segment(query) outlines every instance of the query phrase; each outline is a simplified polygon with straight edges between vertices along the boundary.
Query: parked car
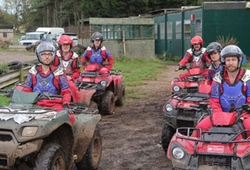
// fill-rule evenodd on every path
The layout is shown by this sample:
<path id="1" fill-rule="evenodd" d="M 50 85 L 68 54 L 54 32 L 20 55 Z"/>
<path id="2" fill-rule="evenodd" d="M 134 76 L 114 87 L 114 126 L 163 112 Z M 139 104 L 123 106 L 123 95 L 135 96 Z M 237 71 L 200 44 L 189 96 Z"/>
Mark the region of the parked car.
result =
<path id="1" fill-rule="evenodd" d="M 18 44 L 19 42 L 20 41 L 21 41 L 25 39 L 25 35 L 24 35 L 19 38 L 21 39 L 18 39 Z"/>
<path id="2" fill-rule="evenodd" d="M 46 32 L 30 32 L 26 33 L 26 34 L 24 39 L 19 41 L 19 45 L 26 46 L 39 44 L 42 39 L 42 38 L 45 33 Z"/>

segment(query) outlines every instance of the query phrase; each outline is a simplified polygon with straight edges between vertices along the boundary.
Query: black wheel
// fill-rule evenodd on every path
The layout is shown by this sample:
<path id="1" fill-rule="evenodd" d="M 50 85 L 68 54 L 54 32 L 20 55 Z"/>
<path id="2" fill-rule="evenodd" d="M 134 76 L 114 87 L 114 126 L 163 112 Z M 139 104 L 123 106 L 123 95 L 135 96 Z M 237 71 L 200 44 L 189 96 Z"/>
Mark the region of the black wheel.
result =
<path id="1" fill-rule="evenodd" d="M 38 155 L 36 160 L 34 170 L 67 170 L 66 163 L 65 153 L 60 145 L 53 143 L 51 143 L 44 146 Z"/>
<path id="2" fill-rule="evenodd" d="M 9 69 L 16 70 L 21 69 L 22 65 L 22 63 L 18 61 L 14 61 L 10 62 L 7 64 L 9 68 Z"/>
<path id="3" fill-rule="evenodd" d="M 162 131 L 161 137 L 163 150 L 166 152 L 167 152 L 168 146 L 170 142 L 172 137 L 175 133 L 175 129 L 171 126 L 169 124 L 165 124 Z"/>
<path id="4" fill-rule="evenodd" d="M 126 88 L 122 87 L 121 97 L 118 99 L 117 100 L 115 104 L 117 105 L 115 106 L 123 106 L 125 101 L 125 89 Z"/>
<path id="5" fill-rule="evenodd" d="M 93 136 L 90 144 L 88 148 L 86 153 L 80 162 L 76 164 L 77 168 L 80 170 L 94 170 L 98 169 L 100 162 L 102 154 L 102 143 L 101 136 L 99 130 L 96 129 Z"/>
<path id="6" fill-rule="evenodd" d="M 101 102 L 101 109 L 100 109 L 102 114 L 111 115 L 114 113 L 115 107 L 115 100 L 114 93 L 111 91 L 107 91 L 104 95 Z"/>

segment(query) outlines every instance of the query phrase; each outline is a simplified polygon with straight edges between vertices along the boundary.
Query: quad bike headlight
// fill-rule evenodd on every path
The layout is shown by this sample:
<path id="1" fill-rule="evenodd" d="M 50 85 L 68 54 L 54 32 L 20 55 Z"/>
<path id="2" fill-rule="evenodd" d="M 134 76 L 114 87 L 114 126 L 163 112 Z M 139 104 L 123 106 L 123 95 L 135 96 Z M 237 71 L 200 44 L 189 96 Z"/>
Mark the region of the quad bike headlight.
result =
<path id="1" fill-rule="evenodd" d="M 173 110 L 173 106 L 169 103 L 168 102 L 165 106 L 165 108 L 167 112 L 171 112 Z"/>
<path id="2" fill-rule="evenodd" d="M 174 92 L 179 92 L 180 91 L 180 87 L 178 85 L 174 85 L 172 88 Z"/>
<path id="3" fill-rule="evenodd" d="M 100 84 L 104 87 L 106 87 L 107 83 L 107 81 L 101 81 Z"/>
<path id="4" fill-rule="evenodd" d="M 35 136 L 38 130 L 38 127 L 24 127 L 22 132 L 22 136 L 25 137 L 31 137 Z"/>
<path id="5" fill-rule="evenodd" d="M 179 160 L 183 158 L 185 154 L 182 148 L 178 147 L 175 147 L 172 151 L 172 155 L 174 158 Z"/>

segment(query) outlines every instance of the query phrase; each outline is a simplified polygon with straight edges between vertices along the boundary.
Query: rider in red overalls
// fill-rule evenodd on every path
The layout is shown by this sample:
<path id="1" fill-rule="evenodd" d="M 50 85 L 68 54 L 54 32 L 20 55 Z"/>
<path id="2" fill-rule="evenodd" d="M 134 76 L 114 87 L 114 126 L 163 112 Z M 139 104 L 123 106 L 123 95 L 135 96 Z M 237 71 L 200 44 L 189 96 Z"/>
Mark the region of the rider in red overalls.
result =
<path id="1" fill-rule="evenodd" d="M 109 51 L 105 46 L 102 46 L 103 38 L 102 34 L 100 32 L 96 32 L 92 34 L 91 40 L 93 44 L 93 46 L 87 48 L 82 57 L 82 64 L 84 69 L 86 69 L 87 65 L 96 64 L 98 64 L 99 70 L 103 69 L 101 68 L 106 68 L 109 72 L 112 68 L 114 63 L 114 59 L 110 52 Z M 104 65 L 103 65 L 107 60 L 108 64 Z"/>
<path id="2" fill-rule="evenodd" d="M 54 95 L 61 95 L 62 99 L 53 100 L 53 102 L 50 101 L 52 100 L 39 100 L 37 104 L 38 105 L 44 107 L 52 107 L 57 108 L 57 111 L 61 111 L 63 106 L 64 107 L 68 108 L 70 103 L 71 98 L 70 95 L 70 91 L 67 79 L 63 71 L 51 64 L 53 63 L 56 52 L 56 50 L 54 46 L 50 43 L 46 42 L 43 42 L 37 46 L 36 51 L 36 55 L 40 64 L 33 66 L 30 70 L 25 82 L 25 86 L 22 91 L 31 92 L 38 92 L 42 94 L 46 93 Z"/>
<path id="3" fill-rule="evenodd" d="M 72 95 L 73 101 L 77 100 L 76 99 L 76 93 L 77 88 L 74 83 L 75 80 L 79 77 L 80 73 L 79 61 L 78 54 L 72 51 L 73 44 L 73 40 L 68 36 L 66 35 L 62 35 L 64 36 L 61 36 L 58 42 L 59 46 L 59 50 L 57 50 L 57 51 L 53 65 L 54 64 L 55 66 L 59 66 L 64 72 L 67 75 L 68 83 L 70 87 Z"/>
<path id="4" fill-rule="evenodd" d="M 243 58 L 243 54 L 241 50 L 238 46 L 232 45 L 227 45 L 221 52 L 221 63 L 225 66 L 222 71 L 216 74 L 213 80 L 211 93 L 210 104 L 212 108 L 212 113 L 217 112 L 235 112 L 236 109 L 240 107 L 244 104 L 250 104 L 250 70 L 241 69 L 242 62 Z M 196 128 L 199 128 L 204 131 L 205 130 L 207 131 L 213 126 L 211 120 L 210 115 L 197 124 Z M 243 113 L 240 118 L 243 124 L 245 129 L 250 130 L 250 115 L 246 113 Z M 193 136 L 200 137 L 196 130 L 192 135 Z M 246 134 L 249 136 L 249 132 Z"/>
<path id="5" fill-rule="evenodd" d="M 190 68 L 200 68 L 203 70 L 202 74 L 205 78 L 207 75 L 207 68 L 206 64 L 209 63 L 210 65 L 210 60 L 206 54 L 206 48 L 202 47 L 204 46 L 204 42 L 202 38 L 199 36 L 194 36 L 191 40 L 190 42 L 191 48 L 187 50 L 187 51 L 183 59 L 180 61 L 176 70 L 178 70 L 182 69 L 182 67 L 186 66 L 187 62 L 188 63 L 190 64 Z M 180 80 L 182 80 L 190 76 L 189 72 L 188 72 L 181 74 L 179 77 Z"/>

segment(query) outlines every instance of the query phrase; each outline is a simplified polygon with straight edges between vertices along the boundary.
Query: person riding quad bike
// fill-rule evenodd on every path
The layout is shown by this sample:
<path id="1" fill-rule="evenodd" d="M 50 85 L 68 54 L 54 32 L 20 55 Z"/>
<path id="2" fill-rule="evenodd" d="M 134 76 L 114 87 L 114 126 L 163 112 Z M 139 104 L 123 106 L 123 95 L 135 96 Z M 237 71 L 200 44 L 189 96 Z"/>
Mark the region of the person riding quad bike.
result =
<path id="1" fill-rule="evenodd" d="M 38 92 L 42 94 L 45 93 L 56 95 L 61 95 L 62 97 L 62 102 L 60 99 L 57 104 L 56 102 L 52 103 L 48 100 L 47 99 L 43 100 L 40 100 L 36 105 L 48 107 L 53 107 L 57 108 L 57 111 L 61 111 L 63 106 L 64 107 L 68 107 L 70 103 L 71 99 L 71 94 L 68 82 L 66 77 L 63 71 L 57 67 L 53 66 L 52 64 L 54 60 L 56 54 L 56 50 L 55 48 L 51 43 L 47 42 L 42 42 L 37 46 L 36 51 L 36 55 L 38 60 L 40 64 L 38 64 L 34 66 L 30 69 L 23 88 L 22 91 L 29 92 Z"/>
<path id="2" fill-rule="evenodd" d="M 217 74 L 216 75 L 213 80 L 211 94 L 210 102 L 213 112 L 234 112 L 239 107 L 244 104 L 250 104 L 250 71 L 241 68 L 243 59 L 243 53 L 239 47 L 235 45 L 227 45 L 221 52 L 221 62 L 225 67 L 222 71 Z M 202 130 L 209 130 L 212 126 L 211 118 L 207 117 L 197 124 L 196 128 L 200 128 Z M 245 129 L 250 129 L 250 114 L 242 114 L 240 119 L 241 119 Z M 198 132 L 194 132 L 192 136 L 199 136 Z"/>
<path id="3" fill-rule="evenodd" d="M 187 51 L 184 57 L 179 63 L 178 67 L 174 70 L 176 71 L 185 69 L 189 71 L 180 75 L 171 82 L 170 90 L 172 94 L 177 93 L 194 93 L 198 92 L 199 85 L 202 83 L 206 84 L 207 83 L 205 80 L 207 76 L 207 67 L 209 63 L 210 65 L 210 60 L 207 55 L 206 52 L 206 48 L 203 47 L 204 45 L 203 39 L 199 36 L 196 36 L 192 38 L 190 42 L 191 48 L 187 50 Z M 188 64 L 189 62 L 189 66 L 185 66 Z"/>
<path id="4" fill-rule="evenodd" d="M 89 65 L 94 64 L 98 64 L 99 69 L 101 69 L 101 67 L 105 67 L 109 72 L 112 68 L 114 63 L 114 58 L 106 47 L 102 45 L 103 39 L 103 37 L 101 33 L 99 32 L 94 32 L 91 37 L 91 41 L 93 44 L 91 47 L 89 46 L 84 53 L 82 57 L 82 65 L 84 69 L 86 69 L 88 64 Z M 108 64 L 104 64 L 107 62 L 108 62 Z"/>
<path id="5" fill-rule="evenodd" d="M 190 41 L 191 48 L 187 50 L 187 51 L 183 59 L 180 61 L 176 70 L 181 70 L 188 62 L 190 65 L 189 69 L 190 68 L 200 68 L 202 71 L 202 76 L 207 76 L 207 68 L 210 63 L 211 62 L 206 53 L 206 48 L 202 47 L 204 46 L 204 42 L 202 38 L 199 36 L 194 36 Z M 180 75 L 178 79 L 182 80 L 190 76 L 189 72 L 187 72 L 185 73 Z"/>
<path id="6" fill-rule="evenodd" d="M 220 43 L 216 42 L 212 42 L 207 46 L 206 51 L 206 52 L 208 56 L 211 60 L 211 64 L 209 68 L 208 67 L 208 72 L 207 79 L 209 84 L 211 84 L 213 79 L 213 78 L 217 72 L 222 71 L 223 67 L 221 64 L 220 57 L 221 50 L 223 49 Z"/>
<path id="7" fill-rule="evenodd" d="M 75 84 L 74 83 L 79 76 L 80 74 L 79 59 L 78 54 L 77 54 L 73 51 L 72 50 L 73 45 L 73 41 L 70 37 L 66 35 L 62 35 L 58 41 L 59 46 L 59 50 L 57 50 L 56 55 L 54 60 L 53 65 L 56 66 L 60 67 L 66 75 L 67 77 L 68 83 L 71 90 L 73 101 L 76 102 L 76 94 L 77 88 Z"/>
<path id="8" fill-rule="evenodd" d="M 121 70 L 112 70 L 113 64 L 114 64 L 114 60 L 111 54 L 102 44 L 103 40 L 103 36 L 100 32 L 96 32 L 92 34 L 91 40 L 93 44 L 92 46 L 87 48 L 82 57 L 82 62 L 84 71 L 77 80 L 77 84 L 82 85 L 86 84 L 89 85 L 91 84 L 96 86 L 96 92 L 92 94 L 91 103 L 96 104 L 101 114 L 113 114 L 115 109 L 115 105 L 120 106 L 124 105 L 125 97 L 125 88 L 122 82 L 123 77 Z"/>

